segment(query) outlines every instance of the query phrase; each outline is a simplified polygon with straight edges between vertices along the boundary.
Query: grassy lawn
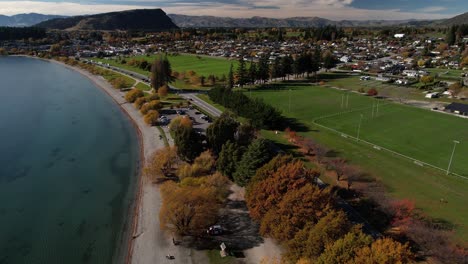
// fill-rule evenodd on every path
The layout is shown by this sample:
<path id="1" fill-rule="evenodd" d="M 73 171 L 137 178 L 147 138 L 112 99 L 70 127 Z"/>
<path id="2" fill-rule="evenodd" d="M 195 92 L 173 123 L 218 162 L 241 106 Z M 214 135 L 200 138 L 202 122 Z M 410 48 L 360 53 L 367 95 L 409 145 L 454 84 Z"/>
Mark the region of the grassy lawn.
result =
<path id="1" fill-rule="evenodd" d="M 438 170 L 419 166 L 408 160 L 384 151 L 377 150 L 368 145 L 344 138 L 337 134 L 316 126 L 313 121 L 319 117 L 345 111 L 341 107 L 344 92 L 333 89 L 296 83 L 297 84 L 279 85 L 267 90 L 252 91 L 252 96 L 260 97 L 282 111 L 285 116 L 296 118 L 308 127 L 308 131 L 300 132 L 301 135 L 312 137 L 363 168 L 377 178 L 381 180 L 391 194 L 399 198 L 414 199 L 418 207 L 431 217 L 454 226 L 458 237 L 465 240 L 468 235 L 468 212 L 465 208 L 468 201 L 467 192 L 468 180 L 446 175 Z M 462 143 L 457 148 L 452 167 L 457 173 L 468 175 L 468 144 L 468 121 L 463 119 L 420 109 L 393 104 L 384 105 L 380 100 L 379 117 L 372 119 L 372 105 L 375 99 L 351 93 L 349 97 L 348 110 L 363 108 L 368 109 L 319 120 L 319 122 L 355 136 L 361 113 L 364 116 L 361 133 L 362 138 L 391 149 L 427 162 L 446 167 L 453 147 L 452 139 L 459 139 Z M 441 197 L 448 200 L 447 204 L 440 204 Z M 274 134 L 270 133 L 267 137 L 275 139 Z M 282 139 L 276 138 L 281 144 Z M 288 103 L 291 95 L 291 104 Z"/>
<path id="2" fill-rule="evenodd" d="M 343 74 L 335 74 L 331 73 L 329 74 L 324 74 L 320 75 L 320 79 L 325 80 L 325 85 L 357 91 L 362 88 L 366 93 L 369 89 L 374 88 L 377 90 L 379 95 L 386 97 L 407 99 L 422 100 L 431 100 L 424 97 L 423 91 L 415 88 L 414 87 L 400 86 L 393 84 L 384 83 L 380 81 L 372 80 L 365 81 L 363 80 L 359 80 L 360 76 L 354 76 Z"/>
<path id="3" fill-rule="evenodd" d="M 111 71 L 105 70 L 102 75 L 106 80 L 112 84 L 117 79 L 121 79 L 124 81 L 123 88 L 127 88 L 131 87 L 135 84 L 135 80 L 127 76 Z"/>
<path id="4" fill-rule="evenodd" d="M 140 82 L 134 87 L 137 89 L 144 91 L 150 91 L 151 89 L 151 87 L 142 82 Z"/>
<path id="5" fill-rule="evenodd" d="M 461 74 L 465 71 L 454 69 L 450 69 L 432 68 L 426 68 L 428 69 L 424 69 L 434 75 L 437 74 L 439 75 L 439 78 L 452 79 L 458 80 L 461 78 Z"/>
<path id="6" fill-rule="evenodd" d="M 232 63 L 235 70 L 237 67 L 238 62 L 235 60 L 230 60 L 221 58 L 205 56 L 201 56 L 182 54 L 184 55 L 168 55 L 168 58 L 171 64 L 172 71 L 181 73 L 183 72 L 194 71 L 199 76 L 203 76 L 207 77 L 210 75 L 214 75 L 218 77 L 225 75 L 227 76 Z M 105 58 L 103 59 L 92 59 L 94 60 L 109 64 L 112 66 L 118 67 L 139 73 L 145 75 L 149 75 L 149 72 L 136 67 L 125 64 L 121 64 L 117 59 L 109 58 Z M 143 59 L 149 62 L 153 61 L 160 55 L 153 55 L 149 56 L 143 55 L 138 56 L 124 57 L 127 62 L 132 59 L 142 60 Z M 181 80 L 177 80 L 174 86 L 182 88 L 204 88 L 202 87 L 198 87 L 188 84 Z"/>
<path id="7" fill-rule="evenodd" d="M 235 263 L 236 258 L 232 256 L 227 256 L 223 258 L 220 255 L 220 251 L 218 250 L 210 250 L 206 252 L 206 253 L 208 257 L 209 261 L 210 264 L 226 264 Z"/>

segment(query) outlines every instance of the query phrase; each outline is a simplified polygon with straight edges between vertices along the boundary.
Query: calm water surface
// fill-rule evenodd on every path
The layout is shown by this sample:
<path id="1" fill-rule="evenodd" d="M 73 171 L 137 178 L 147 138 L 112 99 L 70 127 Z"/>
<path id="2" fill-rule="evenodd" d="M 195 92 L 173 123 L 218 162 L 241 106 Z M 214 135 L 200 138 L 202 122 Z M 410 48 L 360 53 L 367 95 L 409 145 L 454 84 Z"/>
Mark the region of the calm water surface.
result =
<path id="1" fill-rule="evenodd" d="M 124 229 L 133 197 L 137 176 L 138 144 L 135 131 L 128 119 L 104 92 L 96 88 L 91 81 L 77 73 L 56 64 L 28 58 L 0 57 L 0 263 L 113 263 L 120 259 Z"/>

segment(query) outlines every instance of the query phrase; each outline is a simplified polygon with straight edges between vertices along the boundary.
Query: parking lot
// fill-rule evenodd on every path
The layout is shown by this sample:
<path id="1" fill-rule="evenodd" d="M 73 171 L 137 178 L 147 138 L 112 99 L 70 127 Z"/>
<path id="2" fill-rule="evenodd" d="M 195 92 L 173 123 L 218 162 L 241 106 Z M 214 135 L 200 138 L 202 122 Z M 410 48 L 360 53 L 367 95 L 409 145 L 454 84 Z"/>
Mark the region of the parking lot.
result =
<path id="1" fill-rule="evenodd" d="M 171 120 L 179 116 L 187 115 L 192 120 L 195 131 L 205 134 L 207 127 L 210 125 L 211 121 L 210 119 L 195 109 L 183 108 L 176 108 L 172 109 L 164 109 L 160 111 L 161 117 L 165 116 L 165 122 L 163 121 L 164 119 L 160 120 L 164 122 L 161 125 L 162 126 L 168 126 Z"/>

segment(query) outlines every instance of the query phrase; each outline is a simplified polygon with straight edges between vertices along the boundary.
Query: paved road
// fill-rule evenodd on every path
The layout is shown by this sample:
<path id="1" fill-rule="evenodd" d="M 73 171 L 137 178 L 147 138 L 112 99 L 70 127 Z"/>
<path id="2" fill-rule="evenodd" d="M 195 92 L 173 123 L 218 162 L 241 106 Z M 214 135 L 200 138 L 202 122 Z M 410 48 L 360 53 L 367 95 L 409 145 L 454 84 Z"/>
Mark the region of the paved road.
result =
<path id="1" fill-rule="evenodd" d="M 196 105 L 213 116 L 216 117 L 220 116 L 222 113 L 222 111 L 221 111 L 215 107 L 207 103 L 201 99 L 197 97 L 197 93 L 180 93 L 179 95 L 184 98 L 191 101 L 194 105 Z"/>

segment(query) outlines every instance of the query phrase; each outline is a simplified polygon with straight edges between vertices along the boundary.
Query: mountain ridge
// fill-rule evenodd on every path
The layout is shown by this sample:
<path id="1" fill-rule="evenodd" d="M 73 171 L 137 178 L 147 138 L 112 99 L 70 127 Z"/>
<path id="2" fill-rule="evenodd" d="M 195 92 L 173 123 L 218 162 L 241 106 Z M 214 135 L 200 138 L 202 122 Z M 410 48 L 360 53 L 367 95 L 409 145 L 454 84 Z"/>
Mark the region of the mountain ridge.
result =
<path id="1" fill-rule="evenodd" d="M 412 19 L 404 20 L 344 20 L 336 21 L 318 17 L 305 17 L 275 18 L 271 18 L 256 16 L 248 18 L 217 17 L 215 16 L 195 16 L 172 14 L 168 14 L 172 21 L 180 27 L 248 27 L 252 28 L 271 27 L 317 27 L 330 25 L 334 25 L 342 27 L 346 26 L 351 27 L 371 27 L 386 26 L 409 25 L 430 25 L 439 23 L 443 20 L 416 20 Z"/>
<path id="2" fill-rule="evenodd" d="M 63 18 L 66 16 L 55 15 L 51 15 L 35 13 L 22 13 L 24 14 L 11 15 L 13 16 L 0 15 L 0 26 L 15 27 L 25 27 L 34 25 L 47 20 L 58 18 Z"/>
<path id="3" fill-rule="evenodd" d="M 65 18 L 59 18 L 46 21 L 36 24 L 35 26 L 49 29 L 68 30 L 146 30 L 163 31 L 178 28 L 166 14 L 162 9 L 133 9 L 135 10 L 130 10 L 97 14 L 91 15 L 74 16 Z"/>

